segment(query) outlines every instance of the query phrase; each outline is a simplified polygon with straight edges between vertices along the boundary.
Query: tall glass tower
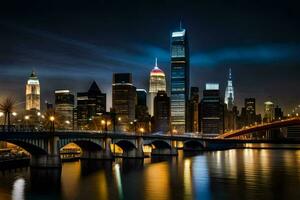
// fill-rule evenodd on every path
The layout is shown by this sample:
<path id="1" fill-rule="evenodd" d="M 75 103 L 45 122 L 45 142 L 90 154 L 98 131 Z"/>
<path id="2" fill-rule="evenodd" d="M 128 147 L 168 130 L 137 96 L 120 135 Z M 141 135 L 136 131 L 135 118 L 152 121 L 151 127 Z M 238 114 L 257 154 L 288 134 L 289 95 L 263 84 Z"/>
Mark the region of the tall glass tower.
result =
<path id="1" fill-rule="evenodd" d="M 27 82 L 26 87 L 26 109 L 27 111 L 31 110 L 35 110 L 39 111 L 40 109 L 40 86 L 39 81 L 37 77 L 35 72 L 33 70 Z"/>
<path id="2" fill-rule="evenodd" d="M 225 92 L 225 97 L 224 101 L 227 106 L 227 108 L 230 112 L 232 110 L 234 103 L 234 90 L 232 80 L 231 68 L 229 68 L 229 76 L 227 86 Z"/>
<path id="3" fill-rule="evenodd" d="M 173 133 L 183 133 L 188 130 L 186 126 L 187 116 L 186 117 L 187 110 L 187 106 L 189 95 L 189 81 L 190 77 L 189 70 L 189 48 L 187 34 L 186 30 L 180 27 L 180 30 L 171 33 L 171 39 L 171 128 Z"/>
<path id="4" fill-rule="evenodd" d="M 150 77 L 149 92 L 149 96 L 148 105 L 149 113 L 152 117 L 154 113 L 154 97 L 157 95 L 158 91 L 166 91 L 166 81 L 165 74 L 158 66 L 157 62 L 157 58 L 156 58 L 154 67 L 150 73 Z"/>

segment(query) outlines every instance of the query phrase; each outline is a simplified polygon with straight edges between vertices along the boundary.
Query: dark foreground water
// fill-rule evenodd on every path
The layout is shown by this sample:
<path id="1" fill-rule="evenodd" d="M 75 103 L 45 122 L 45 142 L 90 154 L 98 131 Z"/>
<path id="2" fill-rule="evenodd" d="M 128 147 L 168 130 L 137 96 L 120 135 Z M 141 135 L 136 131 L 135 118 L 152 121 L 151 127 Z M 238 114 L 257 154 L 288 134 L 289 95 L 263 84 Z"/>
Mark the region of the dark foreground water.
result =
<path id="1" fill-rule="evenodd" d="M 181 151 L 177 158 L 166 159 L 162 158 L 139 160 L 118 160 L 114 163 L 108 162 L 80 162 L 64 163 L 61 174 L 57 171 L 41 171 L 26 169 L 14 171 L 4 171 L 0 176 L 0 200 L 12 199 L 23 200 L 34 199 L 38 200 L 57 199 L 79 200 L 102 199 L 147 199 L 151 200 L 168 199 L 282 199 L 300 199 L 300 150 L 246 150 L 235 150 L 208 152 L 192 156 L 184 155 Z"/>

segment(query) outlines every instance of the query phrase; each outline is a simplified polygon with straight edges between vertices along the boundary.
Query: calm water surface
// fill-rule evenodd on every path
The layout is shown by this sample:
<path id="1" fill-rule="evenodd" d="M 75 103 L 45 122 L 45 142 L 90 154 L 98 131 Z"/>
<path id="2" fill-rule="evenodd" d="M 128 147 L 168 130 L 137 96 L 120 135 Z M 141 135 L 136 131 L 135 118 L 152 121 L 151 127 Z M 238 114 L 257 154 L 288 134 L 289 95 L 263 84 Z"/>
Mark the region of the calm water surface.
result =
<path id="1" fill-rule="evenodd" d="M 0 176 L 0 200 L 12 199 L 25 200 L 66 199 L 70 200 L 77 199 L 91 200 L 96 199 L 147 199 L 151 200 L 170 199 L 289 199 L 300 199 L 300 150 L 256 150 L 246 149 L 244 150 L 235 150 L 208 152 L 192 156 L 180 152 L 179 156 L 175 158 L 151 158 L 143 160 L 117 160 L 113 163 L 109 162 L 93 162 L 81 161 L 63 164 L 62 172 L 56 171 L 41 171 L 26 169 L 14 171 L 4 171 Z"/>

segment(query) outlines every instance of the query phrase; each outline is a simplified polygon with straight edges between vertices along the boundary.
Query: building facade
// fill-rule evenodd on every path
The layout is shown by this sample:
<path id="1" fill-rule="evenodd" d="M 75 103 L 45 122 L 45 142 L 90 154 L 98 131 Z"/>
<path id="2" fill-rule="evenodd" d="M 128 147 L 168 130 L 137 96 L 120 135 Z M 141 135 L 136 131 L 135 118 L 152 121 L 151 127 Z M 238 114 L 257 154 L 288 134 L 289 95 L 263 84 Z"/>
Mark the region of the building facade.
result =
<path id="1" fill-rule="evenodd" d="M 203 92 L 203 99 L 201 100 L 200 107 L 200 116 L 201 116 L 200 120 L 203 137 L 215 137 L 223 133 L 224 127 L 224 105 L 221 100 L 219 88 L 219 84 L 206 84 L 206 88 Z"/>
<path id="2" fill-rule="evenodd" d="M 147 101 L 147 91 L 144 89 L 138 89 L 136 90 L 137 102 L 135 110 L 136 126 L 137 131 L 142 132 L 140 133 L 146 134 L 150 132 L 150 120 L 151 120 L 150 116 L 148 112 Z"/>
<path id="3" fill-rule="evenodd" d="M 225 96 L 224 103 L 226 104 L 227 108 L 228 111 L 232 111 L 234 104 L 234 89 L 232 81 L 232 77 L 231 68 L 229 68 L 229 75 L 227 85 L 225 92 Z"/>
<path id="4" fill-rule="evenodd" d="M 112 105 L 117 117 L 121 119 L 118 123 L 117 130 L 126 132 L 133 131 L 131 124 L 135 122 L 135 116 L 136 94 L 136 87 L 133 85 L 132 80 L 132 74 L 130 73 L 115 73 L 113 74 L 112 95 Z"/>
<path id="5" fill-rule="evenodd" d="M 270 101 L 266 101 L 265 103 L 264 101 L 264 121 L 267 122 L 272 122 L 275 118 L 275 110 L 274 103 Z"/>
<path id="6" fill-rule="evenodd" d="M 71 90 L 56 90 L 55 93 L 55 114 L 58 116 L 59 124 L 57 128 L 59 129 L 68 130 L 73 130 L 74 128 L 74 95 L 69 91 Z"/>
<path id="7" fill-rule="evenodd" d="M 198 123 L 199 119 L 198 120 L 199 112 L 198 114 L 199 101 L 200 97 L 199 96 L 199 88 L 197 87 L 191 87 L 191 93 L 190 98 L 188 104 L 188 110 L 187 115 L 188 119 L 187 122 L 188 130 L 186 131 L 195 133 L 199 132 L 199 127 Z"/>
<path id="8" fill-rule="evenodd" d="M 158 91 L 166 91 L 166 79 L 165 74 L 158 66 L 157 62 L 157 58 L 156 58 L 154 67 L 150 73 L 149 93 L 148 98 L 148 107 L 149 113 L 152 117 L 154 113 L 154 98 L 157 94 Z"/>
<path id="9" fill-rule="evenodd" d="M 100 116 L 106 112 L 106 94 L 102 93 L 100 89 L 95 81 L 94 80 L 88 91 L 89 92 L 83 92 L 77 93 L 77 107 L 76 111 L 77 125 L 79 129 L 89 129 L 88 125 L 92 122 L 94 117 Z"/>
<path id="10" fill-rule="evenodd" d="M 161 132 L 166 134 L 167 133 L 170 131 L 170 99 L 165 91 L 159 91 L 154 99 L 154 132 Z"/>
<path id="11" fill-rule="evenodd" d="M 40 85 L 39 80 L 34 70 L 32 72 L 28 80 L 27 79 L 26 90 L 26 110 L 28 111 L 33 110 L 40 111 Z"/>
<path id="12" fill-rule="evenodd" d="M 190 82 L 189 63 L 189 47 L 188 42 L 187 31 L 180 27 L 179 31 L 172 32 L 171 37 L 171 125 L 172 129 L 177 131 L 179 133 L 183 133 L 187 131 L 187 107 L 189 95 Z"/>

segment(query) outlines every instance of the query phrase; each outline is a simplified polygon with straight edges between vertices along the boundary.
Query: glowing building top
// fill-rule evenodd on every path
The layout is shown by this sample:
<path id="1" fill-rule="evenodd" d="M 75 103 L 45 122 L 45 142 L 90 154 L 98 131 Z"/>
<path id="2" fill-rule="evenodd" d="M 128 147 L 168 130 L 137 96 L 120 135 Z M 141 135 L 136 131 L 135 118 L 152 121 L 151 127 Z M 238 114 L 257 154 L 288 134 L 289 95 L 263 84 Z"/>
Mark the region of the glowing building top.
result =
<path id="1" fill-rule="evenodd" d="M 232 77 L 231 68 L 229 68 L 229 76 L 227 86 L 225 92 L 225 97 L 224 101 L 227 106 L 228 110 L 232 110 L 234 103 L 234 89 L 232 81 Z"/>
<path id="2" fill-rule="evenodd" d="M 156 58 L 154 67 L 150 73 L 150 81 L 149 88 L 148 103 L 148 107 L 149 113 L 152 117 L 154 113 L 154 99 L 158 92 L 159 91 L 166 91 L 166 81 L 165 74 L 158 66 L 157 62 L 157 58 Z"/>
<path id="3" fill-rule="evenodd" d="M 40 84 L 37 76 L 36 75 L 35 71 L 32 71 L 32 72 L 27 82 L 26 87 L 26 110 L 35 110 L 39 111 L 40 109 Z"/>
<path id="4" fill-rule="evenodd" d="M 149 92 L 152 92 L 157 93 L 159 91 L 166 91 L 166 84 L 165 73 L 158 67 L 157 63 L 157 59 L 156 57 L 155 65 L 151 72 L 150 73 L 150 83 Z"/>

